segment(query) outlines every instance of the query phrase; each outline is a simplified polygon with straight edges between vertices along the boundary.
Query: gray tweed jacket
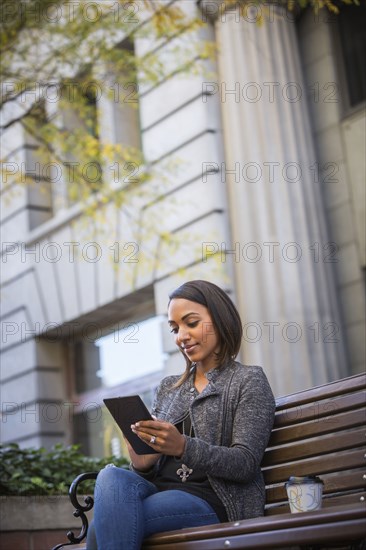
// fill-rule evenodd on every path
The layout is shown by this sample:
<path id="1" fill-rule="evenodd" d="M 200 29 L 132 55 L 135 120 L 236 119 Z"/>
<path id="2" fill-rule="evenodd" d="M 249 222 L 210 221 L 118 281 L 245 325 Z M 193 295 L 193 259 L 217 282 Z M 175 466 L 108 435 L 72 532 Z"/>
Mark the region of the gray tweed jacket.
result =
<path id="1" fill-rule="evenodd" d="M 194 396 L 194 377 L 193 368 L 189 378 L 178 388 L 171 388 L 180 376 L 169 376 L 164 378 L 157 389 L 152 412 L 159 419 L 176 424 L 181 421 L 189 409 L 196 437 L 186 437 L 186 447 L 181 461 L 190 468 L 203 467 L 214 490 L 224 505 L 230 521 L 263 515 L 265 499 L 264 483 L 260 466 L 273 424 L 275 407 L 275 401 L 267 379 L 261 367 L 244 365 L 234 361 L 223 367 L 213 369 L 206 374 L 209 382 L 200 395 Z M 159 467 L 159 461 L 155 468 L 155 474 Z"/>

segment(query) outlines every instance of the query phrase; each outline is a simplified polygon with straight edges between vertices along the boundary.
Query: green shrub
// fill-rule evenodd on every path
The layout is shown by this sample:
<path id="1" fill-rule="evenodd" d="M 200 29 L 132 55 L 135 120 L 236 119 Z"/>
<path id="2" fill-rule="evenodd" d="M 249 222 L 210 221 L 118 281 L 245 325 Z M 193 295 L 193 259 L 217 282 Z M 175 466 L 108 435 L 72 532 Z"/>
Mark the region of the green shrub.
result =
<path id="1" fill-rule="evenodd" d="M 107 464 L 113 462 L 116 466 L 127 467 L 128 461 L 124 458 L 107 457 L 102 459 L 87 457 L 80 452 L 78 444 L 66 447 L 61 444 L 57 444 L 49 451 L 44 448 L 30 448 L 20 449 L 18 444 L 0 445 L 0 495 L 54 495 L 67 494 L 71 483 L 76 476 L 84 472 L 99 471 Z M 93 493 L 94 481 L 85 481 L 82 485 L 82 491 L 86 493 Z"/>

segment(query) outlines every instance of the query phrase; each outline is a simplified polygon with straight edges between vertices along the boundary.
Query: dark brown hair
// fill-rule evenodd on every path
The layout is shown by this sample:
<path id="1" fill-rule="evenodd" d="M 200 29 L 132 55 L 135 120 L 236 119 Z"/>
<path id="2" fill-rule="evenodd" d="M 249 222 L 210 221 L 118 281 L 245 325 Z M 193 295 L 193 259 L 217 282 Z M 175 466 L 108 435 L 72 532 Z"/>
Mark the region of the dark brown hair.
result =
<path id="1" fill-rule="evenodd" d="M 210 282 L 203 280 L 194 280 L 185 283 L 172 292 L 169 296 L 169 304 L 174 299 L 184 299 L 198 303 L 206 307 L 209 313 L 218 337 L 220 350 L 217 355 L 217 362 L 220 366 L 225 364 L 236 357 L 240 348 L 243 331 L 240 317 L 236 307 L 226 292 L 216 285 Z M 180 386 L 189 376 L 192 363 L 181 349 L 186 361 L 186 370 L 175 386 Z"/>

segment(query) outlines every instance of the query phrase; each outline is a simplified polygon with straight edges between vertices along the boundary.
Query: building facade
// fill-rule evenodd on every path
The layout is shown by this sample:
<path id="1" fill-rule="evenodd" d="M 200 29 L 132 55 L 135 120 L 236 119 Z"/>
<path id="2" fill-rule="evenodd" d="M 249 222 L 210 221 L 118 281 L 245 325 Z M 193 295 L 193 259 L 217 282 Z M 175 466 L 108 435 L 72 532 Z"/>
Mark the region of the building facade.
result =
<path id="1" fill-rule="evenodd" d="M 134 47 L 138 57 L 154 50 L 167 72 L 157 84 L 140 84 L 138 115 L 106 97 L 97 99 L 101 141 L 140 143 L 148 164 L 167 173 L 162 193 L 153 200 L 138 199 L 136 208 L 150 229 L 144 235 L 126 209 L 106 204 L 104 222 L 86 222 L 79 204 L 66 201 L 65 182 L 59 181 L 45 194 L 35 187 L 4 184 L 2 196 L 2 347 L 1 358 L 2 442 L 18 442 L 23 446 L 49 446 L 57 442 L 80 442 L 90 454 L 120 453 L 120 439 L 103 408 L 103 397 L 140 393 L 149 404 L 153 389 L 164 374 L 181 372 L 184 363 L 167 329 L 166 312 L 169 292 L 187 279 L 206 278 L 228 290 L 242 315 L 244 334 L 240 359 L 245 363 L 262 365 L 277 396 L 361 372 L 364 368 L 365 300 L 365 74 L 360 60 L 364 50 L 355 6 L 347 7 L 337 16 L 309 11 L 294 15 L 272 6 L 240 6 L 222 13 L 219 2 L 188 1 L 178 2 L 187 13 L 198 13 L 205 25 L 195 32 L 195 40 L 215 42 L 217 49 L 215 60 L 203 63 L 204 70 L 182 75 L 169 56 L 186 40 L 184 32 L 154 45 L 147 37 L 136 39 Z M 3 133 L 3 156 L 7 162 L 23 163 L 27 171 L 34 169 L 36 146 L 17 124 Z M 170 161 L 176 165 L 173 174 L 164 168 Z M 265 15 L 264 25 L 258 25 L 259 15 Z M 164 235 L 174 236 L 174 245 Z"/>

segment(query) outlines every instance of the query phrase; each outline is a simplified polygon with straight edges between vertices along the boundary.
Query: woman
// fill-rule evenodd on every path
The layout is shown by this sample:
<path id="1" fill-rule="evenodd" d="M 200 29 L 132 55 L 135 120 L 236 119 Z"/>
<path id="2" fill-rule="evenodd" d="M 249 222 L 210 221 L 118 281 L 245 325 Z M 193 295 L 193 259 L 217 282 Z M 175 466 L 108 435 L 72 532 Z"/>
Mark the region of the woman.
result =
<path id="1" fill-rule="evenodd" d="M 163 379 L 157 390 L 153 407 L 154 420 L 137 422 L 130 427 L 137 436 L 154 449 L 158 454 L 137 455 L 128 444 L 131 461 L 130 471 L 108 466 L 99 473 L 96 484 L 94 526 L 88 535 L 88 549 L 95 548 L 94 529 L 99 550 L 139 550 L 144 538 L 154 533 L 188 527 L 218 523 L 263 515 L 265 495 L 260 465 L 273 425 L 275 402 L 268 381 L 261 368 L 244 366 L 234 360 L 241 345 L 242 329 L 239 315 L 229 296 L 217 286 L 209 282 L 197 280 L 184 283 L 169 296 L 168 321 L 176 343 L 186 360 L 186 368 L 183 376 L 169 376 Z"/>

